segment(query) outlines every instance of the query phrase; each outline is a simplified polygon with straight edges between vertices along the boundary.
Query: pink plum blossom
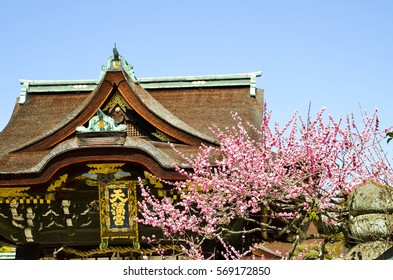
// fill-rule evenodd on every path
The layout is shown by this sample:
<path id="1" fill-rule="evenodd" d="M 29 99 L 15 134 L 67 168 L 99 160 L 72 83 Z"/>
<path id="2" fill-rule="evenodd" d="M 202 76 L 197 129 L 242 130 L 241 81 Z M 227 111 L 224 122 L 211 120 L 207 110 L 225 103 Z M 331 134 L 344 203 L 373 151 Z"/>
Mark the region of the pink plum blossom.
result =
<path id="1" fill-rule="evenodd" d="M 239 248 L 232 244 L 230 236 L 253 236 L 253 238 L 280 238 L 284 236 L 296 236 L 298 240 L 308 239 L 303 228 L 312 222 L 317 223 L 322 233 L 328 228 L 334 231 L 345 231 L 343 220 L 347 215 L 345 203 L 348 194 L 359 185 L 371 180 L 381 184 L 391 184 L 393 177 L 392 168 L 383 151 L 381 143 L 385 138 L 385 132 L 379 129 L 379 120 L 376 112 L 370 116 L 363 116 L 361 125 L 356 124 L 354 116 L 350 115 L 337 120 L 326 114 L 324 107 L 313 119 L 309 117 L 305 122 L 296 114 L 282 127 L 271 122 L 271 112 L 267 112 L 265 107 L 262 125 L 258 128 L 243 123 L 238 114 L 232 114 L 237 126 L 223 129 L 213 126 L 212 132 L 220 142 L 220 146 L 201 146 L 199 154 L 189 157 L 181 154 L 173 144 L 173 148 L 183 157 L 186 168 L 178 166 L 177 171 L 185 177 L 184 181 L 164 182 L 178 192 L 182 199 L 174 204 L 166 198 L 157 199 L 141 181 L 142 200 L 138 203 L 141 216 L 138 222 L 151 226 L 161 228 L 166 238 L 176 241 L 183 246 L 183 251 L 189 258 L 200 259 L 208 257 L 203 250 L 203 243 L 208 240 L 215 240 L 222 247 L 222 256 L 228 259 L 239 259 L 249 252 L 249 247 Z M 257 138 L 250 136 L 250 131 L 257 135 Z M 241 223 L 240 229 L 234 225 Z"/>

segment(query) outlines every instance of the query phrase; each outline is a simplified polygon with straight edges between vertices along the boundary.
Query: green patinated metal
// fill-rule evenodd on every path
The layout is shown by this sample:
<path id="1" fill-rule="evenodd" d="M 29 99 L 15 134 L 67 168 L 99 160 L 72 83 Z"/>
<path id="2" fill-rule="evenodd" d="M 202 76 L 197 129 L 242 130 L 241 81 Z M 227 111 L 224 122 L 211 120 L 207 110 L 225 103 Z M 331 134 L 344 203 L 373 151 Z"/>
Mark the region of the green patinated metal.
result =
<path id="1" fill-rule="evenodd" d="M 97 80 L 56 80 L 52 81 L 48 80 L 29 80 L 21 79 L 20 82 L 22 85 L 19 101 L 20 104 L 24 104 L 26 102 L 29 93 L 42 93 L 65 92 L 91 92 L 98 85 L 99 81 Z"/>
<path id="2" fill-rule="evenodd" d="M 85 132 L 91 132 L 112 131 L 125 131 L 126 129 L 126 125 L 122 124 L 116 124 L 114 120 L 109 116 L 108 116 L 99 109 L 97 112 L 97 115 L 90 119 L 87 128 L 83 126 L 78 126 L 76 129 L 77 131 L 82 133 Z"/>
<path id="3" fill-rule="evenodd" d="M 139 83 L 138 79 L 137 79 L 132 65 L 127 62 L 124 57 L 120 56 L 118 60 L 116 60 L 114 56 L 110 56 L 107 61 L 107 65 L 101 67 L 101 71 L 99 79 L 100 81 L 104 76 L 105 74 L 108 70 L 113 71 L 122 71 L 126 72 L 129 77 L 136 83 Z"/>
<path id="4" fill-rule="evenodd" d="M 240 86 L 250 86 L 250 95 L 255 97 L 256 81 L 256 77 L 260 77 L 262 73 L 260 72 L 254 72 L 250 73 L 236 74 L 221 75 L 199 76 L 191 76 L 171 77 L 149 78 L 140 79 L 141 85 L 146 89 L 169 88 L 188 88 L 211 87 Z"/>
<path id="5" fill-rule="evenodd" d="M 88 92 L 92 92 L 100 82 L 107 71 L 123 71 L 131 78 L 133 82 L 140 84 L 144 89 L 151 89 L 190 88 L 221 87 L 232 86 L 250 86 L 250 96 L 256 97 L 256 78 L 262 75 L 262 71 L 236 74 L 215 75 L 193 76 L 153 77 L 155 78 L 143 78 L 137 79 L 132 65 L 128 63 L 121 55 L 118 60 L 114 60 L 114 56 L 108 57 L 107 65 L 102 66 L 100 76 L 98 80 L 29 80 L 21 79 L 22 88 L 20 94 L 19 103 L 24 105 L 30 93 L 37 93 Z"/>

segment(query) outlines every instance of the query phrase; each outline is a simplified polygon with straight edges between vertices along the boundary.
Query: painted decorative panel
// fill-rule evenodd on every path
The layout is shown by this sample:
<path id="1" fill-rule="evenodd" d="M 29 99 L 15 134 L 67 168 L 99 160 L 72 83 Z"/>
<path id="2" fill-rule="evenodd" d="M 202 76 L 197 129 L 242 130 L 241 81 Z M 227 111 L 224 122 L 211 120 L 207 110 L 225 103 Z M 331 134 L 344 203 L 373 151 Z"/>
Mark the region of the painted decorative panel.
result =
<path id="1" fill-rule="evenodd" d="M 139 247 L 138 238 L 138 225 L 135 219 L 137 216 L 137 206 L 136 185 L 136 181 L 121 181 L 119 182 L 112 182 L 108 184 L 100 183 L 99 186 L 100 212 L 101 241 L 100 248 L 104 250 L 106 249 L 110 240 L 121 239 L 130 239 L 134 246 L 138 248 Z"/>

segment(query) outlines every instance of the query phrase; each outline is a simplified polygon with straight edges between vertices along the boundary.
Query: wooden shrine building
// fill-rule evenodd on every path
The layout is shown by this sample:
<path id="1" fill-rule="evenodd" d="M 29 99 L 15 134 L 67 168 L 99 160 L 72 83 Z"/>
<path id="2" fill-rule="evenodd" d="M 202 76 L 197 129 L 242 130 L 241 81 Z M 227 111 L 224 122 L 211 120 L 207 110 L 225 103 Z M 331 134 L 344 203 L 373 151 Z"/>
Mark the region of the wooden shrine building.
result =
<path id="1" fill-rule="evenodd" d="M 21 80 L 21 93 L 8 124 L 0 134 L 0 245 L 16 246 L 16 259 L 36 259 L 53 256 L 67 258 L 83 256 L 83 252 L 92 252 L 86 256 L 109 256 L 115 252 L 110 248 L 123 248 L 117 251 L 124 255 L 148 248 L 141 237 L 159 233 L 156 229 L 146 227 L 135 222 L 134 217 L 138 215 L 137 202 L 139 193 L 138 186 L 138 176 L 148 184 L 158 197 L 168 196 L 175 200 L 180 197 L 152 178 L 152 174 L 166 180 L 182 180 L 181 176 L 174 170 L 174 164 L 181 164 L 181 159 L 170 145 L 187 154 L 197 153 L 199 145 L 220 145 L 208 129 L 214 124 L 222 128 L 233 125 L 232 112 L 237 112 L 243 120 L 259 125 L 262 117 L 263 90 L 256 88 L 256 79 L 262 72 L 225 75 L 148 78 L 137 79 L 132 66 L 121 56 L 114 52 L 102 69 L 98 80 Z"/>

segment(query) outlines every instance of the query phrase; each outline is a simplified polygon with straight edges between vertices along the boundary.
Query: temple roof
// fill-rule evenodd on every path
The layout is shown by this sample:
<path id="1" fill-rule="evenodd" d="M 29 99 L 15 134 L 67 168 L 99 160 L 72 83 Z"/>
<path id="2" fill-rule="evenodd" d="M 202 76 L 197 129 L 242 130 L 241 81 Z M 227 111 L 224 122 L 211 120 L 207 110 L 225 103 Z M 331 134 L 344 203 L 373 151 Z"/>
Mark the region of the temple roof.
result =
<path id="1" fill-rule="evenodd" d="M 222 75 L 145 78 L 137 78 L 131 65 L 122 57 L 114 64 L 114 57 L 110 56 L 106 66 L 102 66 L 99 80 L 64 80 L 60 81 L 36 80 L 21 80 L 22 89 L 9 122 L 0 135 L 0 185 L 20 174 L 43 174 L 50 163 L 72 151 L 86 151 L 89 147 L 78 146 L 78 136 L 76 127 L 85 125 L 106 104 L 116 95 L 150 128 L 174 140 L 178 148 L 186 153 L 196 153 L 200 144 L 220 145 L 208 129 L 213 125 L 223 128 L 233 125 L 232 112 L 238 112 L 243 119 L 256 125 L 260 124 L 262 116 L 263 90 L 256 88 L 256 77 L 260 77 L 262 72 Z M 180 164 L 180 158 L 173 150 L 168 142 L 127 136 L 126 141 L 122 144 L 121 149 L 138 150 L 152 158 L 164 169 L 170 169 L 173 164 Z M 110 144 L 102 144 L 93 148 L 109 149 Z"/>
<path id="2" fill-rule="evenodd" d="M 256 78 L 260 76 L 260 72 L 224 75 L 183 77 L 137 78 L 131 65 L 115 51 L 102 68 L 98 80 L 49 81 L 45 80 L 21 80 L 22 89 L 9 122 L 0 135 L 0 211 L 13 214 L 0 216 L 0 243 L 22 245 L 35 242 L 41 246 L 95 246 L 107 245 L 106 238 L 116 237 L 110 244 L 121 245 L 139 244 L 138 236 L 148 236 L 160 234 L 158 229 L 141 225 L 127 229 L 129 239 L 125 239 L 124 231 L 119 238 L 117 228 L 109 233 L 107 223 L 109 216 L 103 214 L 108 207 L 101 200 L 111 184 L 116 182 L 116 188 L 124 185 L 135 208 L 129 208 L 130 220 L 137 210 L 135 198 L 140 197 L 140 189 L 136 187 L 139 179 L 144 180 L 157 196 L 177 200 L 182 197 L 170 186 L 160 183 L 186 179 L 176 170 L 176 166 L 186 167 L 183 156 L 188 157 L 199 152 L 202 145 L 219 147 L 220 143 L 208 127 L 216 126 L 222 129 L 236 124 L 231 114 L 237 112 L 244 122 L 259 126 L 262 120 L 263 90 L 256 88 Z M 214 160 L 220 154 L 211 154 L 209 160 Z"/>

